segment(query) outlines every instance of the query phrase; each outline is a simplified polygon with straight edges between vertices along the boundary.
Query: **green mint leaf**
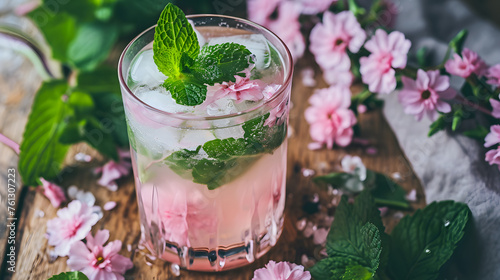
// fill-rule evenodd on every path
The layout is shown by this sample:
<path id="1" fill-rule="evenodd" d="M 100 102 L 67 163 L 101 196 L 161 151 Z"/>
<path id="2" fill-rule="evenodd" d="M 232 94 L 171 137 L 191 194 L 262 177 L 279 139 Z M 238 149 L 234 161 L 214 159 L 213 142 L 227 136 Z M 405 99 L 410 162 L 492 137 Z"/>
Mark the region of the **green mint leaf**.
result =
<path id="1" fill-rule="evenodd" d="M 482 125 L 478 125 L 476 128 L 463 132 L 464 135 L 471 138 L 483 141 L 489 132 L 489 130 L 483 126 Z"/>
<path id="2" fill-rule="evenodd" d="M 67 51 L 77 32 L 77 22 L 74 17 L 73 17 L 67 13 L 60 11 L 56 15 L 47 11 L 51 11 L 42 5 L 34 10 L 27 14 L 29 18 L 31 18 L 41 31 L 44 37 L 51 49 L 53 58 L 62 61 L 67 61 Z"/>
<path id="3" fill-rule="evenodd" d="M 196 150 L 191 150 L 183 149 L 175 152 L 165 158 L 164 163 L 170 167 L 170 169 L 183 178 L 188 179 L 192 179 L 192 170 L 195 165 L 199 162 L 199 158 L 197 158 L 200 150 L 202 146 L 198 146 Z"/>
<path id="4" fill-rule="evenodd" d="M 343 280 L 369 280 L 373 278 L 373 273 L 368 269 L 359 265 L 354 265 L 356 266 L 351 266 L 346 268 L 346 271 L 342 277 Z"/>
<path id="5" fill-rule="evenodd" d="M 314 272 L 321 276 L 327 274 L 333 279 L 342 279 L 347 270 L 356 266 L 361 266 L 371 273 L 371 278 L 376 272 L 384 256 L 383 248 L 387 242 L 387 236 L 384 232 L 385 229 L 382 223 L 379 212 L 375 205 L 375 203 L 368 191 L 363 191 L 356 199 L 354 205 L 348 204 L 346 196 L 343 196 L 335 214 L 335 219 L 328 234 L 326 247 L 328 255 L 328 261 L 322 261 L 321 268 L 312 269 L 313 277 L 320 279 L 325 279 L 315 276 Z"/>
<path id="6" fill-rule="evenodd" d="M 89 280 L 87 276 L 81 272 L 77 271 L 74 271 L 70 272 L 64 272 L 57 275 L 54 275 L 47 280 Z"/>
<path id="7" fill-rule="evenodd" d="M 119 31 L 119 27 L 117 24 L 106 22 L 91 22 L 87 23 L 84 23 L 79 26 L 76 36 L 67 49 L 67 61 L 73 66 L 83 71 L 89 71 L 93 70 L 103 61 L 107 58 L 113 46 L 118 39 Z"/>
<path id="8" fill-rule="evenodd" d="M 248 149 L 254 150 L 254 153 L 272 153 L 272 151 L 279 147 L 286 137 L 287 135 L 287 128 L 285 123 L 271 127 L 265 125 L 265 121 L 270 116 L 267 113 L 266 115 L 259 117 L 253 119 L 246 122 L 242 127 L 244 131 L 244 136 L 246 140 L 248 145 Z"/>
<path id="9" fill-rule="evenodd" d="M 154 54 L 153 58 L 160 72 L 164 73 L 167 77 L 173 77 L 177 78 L 181 73 L 181 59 L 184 54 L 195 60 L 199 53 L 199 45 L 196 34 L 190 24 L 187 20 L 182 10 L 169 2 L 165 7 L 161 14 L 155 29 L 153 48 Z"/>
<path id="10" fill-rule="evenodd" d="M 468 31 L 465 29 L 463 29 L 450 41 L 449 46 L 453 51 L 461 56 L 461 55 L 465 41 L 466 40 L 468 35 Z"/>
<path id="11" fill-rule="evenodd" d="M 246 142 L 242 137 L 237 139 L 233 138 L 227 138 L 225 139 L 217 139 L 207 142 L 203 145 L 203 149 L 209 157 L 224 160 L 228 159 L 233 156 L 245 155 L 247 151 Z"/>
<path id="12" fill-rule="evenodd" d="M 177 104 L 189 106 L 195 106 L 201 104 L 206 99 L 207 87 L 192 77 L 188 76 L 184 76 L 184 78 L 180 78 L 170 77 L 166 79 L 163 85 L 166 89 L 170 91 L 172 97 L 176 102 Z"/>
<path id="13" fill-rule="evenodd" d="M 59 139 L 61 132 L 62 123 L 68 112 L 67 104 L 63 101 L 63 97 L 69 89 L 67 82 L 62 80 L 52 80 L 54 81 L 44 82 L 36 94 L 33 105 L 25 130 L 20 148 L 19 163 L 19 171 L 23 180 L 26 185 L 34 186 L 38 185 L 37 180 L 42 177 L 48 180 L 54 179 L 58 174 L 69 147 L 70 146 L 59 143 Z"/>
<path id="14" fill-rule="evenodd" d="M 77 85 L 78 89 L 85 92 L 94 93 L 114 93 L 117 95 L 121 95 L 119 81 L 116 72 L 117 72 L 116 68 L 111 67 L 102 65 L 90 72 L 82 72 L 78 74 L 77 79 Z"/>
<path id="15" fill-rule="evenodd" d="M 203 46 L 199 55 L 195 60 L 194 65 L 191 67 L 193 75 L 198 79 L 209 85 L 213 85 L 216 83 L 228 82 L 230 81 L 235 82 L 235 78 L 234 75 L 246 69 L 253 60 L 251 56 L 251 52 L 244 46 L 236 43 L 225 43 L 221 44 Z"/>
<path id="16" fill-rule="evenodd" d="M 430 125 L 430 129 L 428 133 L 428 137 L 430 137 L 434 135 L 436 133 L 440 131 L 445 129 L 447 124 L 446 117 L 445 115 L 440 115 L 440 117 Z"/>
<path id="17" fill-rule="evenodd" d="M 432 203 L 422 210 L 417 210 L 413 216 L 407 216 L 403 218 L 391 233 L 392 243 L 389 259 L 389 273 L 392 279 L 410 280 L 414 279 L 423 280 L 428 280 L 437 279 L 440 269 L 448 260 L 452 255 L 458 243 L 464 235 L 466 226 L 471 216 L 471 212 L 466 204 L 449 201 L 444 201 Z"/>

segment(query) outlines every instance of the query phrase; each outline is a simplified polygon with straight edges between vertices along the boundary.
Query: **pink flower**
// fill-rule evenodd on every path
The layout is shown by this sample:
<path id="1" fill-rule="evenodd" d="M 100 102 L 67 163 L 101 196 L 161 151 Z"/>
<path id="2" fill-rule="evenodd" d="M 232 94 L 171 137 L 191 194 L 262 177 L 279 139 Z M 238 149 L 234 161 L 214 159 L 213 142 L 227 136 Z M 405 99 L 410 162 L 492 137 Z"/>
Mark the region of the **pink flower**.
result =
<path id="1" fill-rule="evenodd" d="M 489 68 L 487 72 L 486 76 L 488 79 L 488 83 L 495 86 L 500 87 L 500 63 Z"/>
<path id="2" fill-rule="evenodd" d="M 206 101 L 204 103 L 205 105 L 209 105 L 218 100 L 225 97 L 235 100 L 236 103 L 240 103 L 244 101 L 258 101 L 264 98 L 262 91 L 262 85 L 263 83 L 259 80 L 250 80 L 250 75 L 246 75 L 246 77 L 242 77 L 238 75 L 235 75 L 236 82 L 224 82 L 221 84 L 217 84 L 212 87 Z"/>
<path id="3" fill-rule="evenodd" d="M 266 25 L 269 21 L 269 18 L 276 9 L 279 3 L 283 2 L 285 0 L 248 0 L 247 5 L 248 19 L 262 25 Z"/>
<path id="4" fill-rule="evenodd" d="M 42 181 L 42 186 L 39 186 L 38 189 L 40 191 L 48 198 L 53 206 L 57 208 L 61 205 L 62 202 L 66 201 L 66 197 L 61 187 L 53 183 L 49 182 L 42 178 L 40 178 L 41 183 Z"/>
<path id="5" fill-rule="evenodd" d="M 354 77 L 350 70 L 351 64 L 349 58 L 345 56 L 340 63 L 335 66 L 331 68 L 323 69 L 323 77 L 326 82 L 330 85 L 339 85 L 347 87 L 350 87 L 354 78 Z"/>
<path id="6" fill-rule="evenodd" d="M 126 150 L 120 150 L 118 151 L 120 159 L 119 162 L 114 162 L 116 161 L 111 160 L 101 167 L 95 169 L 94 171 L 97 175 L 97 173 L 102 173 L 101 177 L 98 181 L 99 184 L 106 187 L 112 191 L 116 191 L 118 187 L 115 181 L 120 178 L 129 174 L 131 167 L 131 163 L 129 162 L 130 158 L 130 151 Z"/>
<path id="7" fill-rule="evenodd" d="M 282 117 L 286 110 L 287 105 L 287 101 L 283 101 L 270 111 L 270 115 L 269 116 L 264 123 L 264 125 L 271 127 L 277 124 L 279 125 L 283 123 L 284 122 L 284 118 L 282 118 Z M 268 100 L 272 98 L 276 93 L 281 86 L 276 84 L 273 84 L 266 86 L 263 91 L 263 93 L 265 100 Z"/>
<path id="8" fill-rule="evenodd" d="M 287 262 L 281 262 L 277 263 L 271 260 L 264 268 L 259 269 L 255 270 L 253 280 L 310 280 L 311 276 L 309 272 L 304 270 L 303 266 Z"/>
<path id="9" fill-rule="evenodd" d="M 395 70 L 392 68 L 402 68 L 406 67 L 407 59 L 407 54 L 411 46 L 411 42 L 405 38 L 404 34 L 395 30 L 388 35 L 383 29 L 377 29 L 374 36 L 365 44 L 365 48 L 371 52 L 371 56 L 360 58 L 360 72 L 362 76 L 362 81 L 369 86 L 369 90 L 376 93 L 390 94 L 396 87 Z"/>
<path id="10" fill-rule="evenodd" d="M 305 41 L 300 29 L 301 27 L 299 20 L 300 12 L 300 5 L 292 1 L 285 1 L 279 5 L 278 12 L 278 19 L 270 21 L 264 25 L 272 31 L 276 33 L 280 38 L 287 46 L 291 52 L 292 56 L 295 61 L 302 57 L 305 50 Z"/>
<path id="11" fill-rule="evenodd" d="M 492 116 L 498 119 L 500 119 L 500 101 L 496 100 L 492 98 L 489 100 L 492 107 Z M 500 99 L 500 96 L 499 97 Z"/>
<path id="12" fill-rule="evenodd" d="M 304 14 L 308 15 L 312 15 L 324 12 L 325 11 L 330 7 L 332 3 L 339 1 L 337 0 L 298 0 L 298 1 L 301 5 L 301 13 Z"/>
<path id="13" fill-rule="evenodd" d="M 473 73 L 479 76 L 482 76 L 486 74 L 488 68 L 485 62 L 481 59 L 477 53 L 465 47 L 462 53 L 462 58 L 457 54 L 453 54 L 453 59 L 449 59 L 445 64 L 446 71 L 451 74 L 465 78 L 469 77 Z"/>
<path id="14" fill-rule="evenodd" d="M 49 245 L 55 246 L 54 251 L 55 255 L 62 256 L 66 256 L 74 243 L 84 238 L 90 231 L 93 225 L 95 225 L 99 219 L 99 214 L 93 213 L 93 209 L 87 205 L 77 200 L 74 200 L 68 204 L 68 206 L 57 211 L 57 217 L 48 221 L 47 224 L 47 237 Z"/>
<path id="15" fill-rule="evenodd" d="M 67 265 L 73 270 L 80 271 L 86 275 L 91 280 L 124 280 L 123 274 L 134 266 L 130 259 L 118 254 L 122 246 L 122 242 L 119 240 L 111 241 L 105 247 L 104 244 L 109 238 L 109 230 L 99 230 L 94 237 L 89 233 L 86 238 L 86 244 L 81 241 L 76 242 L 71 248 L 69 254 L 69 258 L 67 261 Z"/>
<path id="16" fill-rule="evenodd" d="M 398 6 L 393 2 L 390 0 L 382 0 L 381 3 L 382 10 L 377 21 L 380 25 L 388 27 L 392 29 L 394 28 L 399 12 Z"/>
<path id="17" fill-rule="evenodd" d="M 353 53 L 357 53 L 362 46 L 366 38 L 366 33 L 361 27 L 353 13 L 349 11 L 345 11 L 335 14 L 328 11 L 323 14 L 323 22 L 318 24 L 312 29 L 310 37 L 310 50 L 314 55 L 317 63 L 324 69 L 330 69 L 335 67 L 339 64 L 348 64 L 347 68 L 350 68 L 350 61 L 345 50 L 349 49 Z"/>
<path id="18" fill-rule="evenodd" d="M 491 150 L 487 152 L 485 156 L 485 160 L 491 165 L 495 164 L 499 166 L 499 171 L 500 169 L 500 145 L 497 149 Z"/>
<path id="19" fill-rule="evenodd" d="M 438 112 L 447 113 L 451 111 L 451 107 L 449 103 L 442 100 L 455 98 L 456 92 L 450 88 L 449 77 L 444 75 L 440 75 L 439 70 L 425 72 L 424 70 L 419 69 L 417 73 L 417 79 L 413 80 L 403 75 L 402 80 L 404 86 L 399 95 L 399 101 L 405 108 L 405 113 L 415 115 L 416 120 L 421 121 L 425 112 L 432 121 L 436 120 L 438 116 Z"/>
<path id="20" fill-rule="evenodd" d="M 485 142 L 484 147 L 490 147 L 496 144 L 500 143 L 500 125 L 494 125 L 490 127 L 490 132 L 485 138 Z"/>
<path id="21" fill-rule="evenodd" d="M 326 144 L 327 148 L 331 149 L 335 143 L 340 146 L 345 147 L 352 141 L 353 131 L 352 127 L 357 121 L 355 115 L 349 108 L 351 101 L 351 95 L 348 88 L 339 86 L 332 86 L 328 88 L 318 90 L 310 97 L 309 102 L 313 105 L 306 109 L 305 114 L 306 121 L 310 124 L 310 133 L 311 137 L 316 143 L 310 146 L 310 148 L 316 148 L 321 144 Z"/>

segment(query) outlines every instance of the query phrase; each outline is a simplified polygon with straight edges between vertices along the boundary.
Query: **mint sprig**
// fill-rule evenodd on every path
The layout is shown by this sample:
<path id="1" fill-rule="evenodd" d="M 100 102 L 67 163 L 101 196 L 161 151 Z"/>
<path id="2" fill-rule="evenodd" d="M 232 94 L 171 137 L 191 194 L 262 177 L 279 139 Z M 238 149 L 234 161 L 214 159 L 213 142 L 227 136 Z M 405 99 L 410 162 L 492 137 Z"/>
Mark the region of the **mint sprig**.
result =
<path id="1" fill-rule="evenodd" d="M 227 43 L 209 46 L 205 46 L 201 49 L 195 32 L 182 10 L 169 2 L 161 14 L 155 29 L 153 48 L 153 58 L 160 72 L 168 77 L 162 85 L 169 91 L 177 104 L 192 106 L 199 105 L 206 99 L 207 89 L 206 84 L 212 85 L 226 81 L 235 81 L 235 75 L 246 69 L 252 62 L 251 53 L 245 46 L 234 43 Z"/>
<path id="2" fill-rule="evenodd" d="M 64 272 L 57 275 L 54 275 L 47 280 L 88 280 L 88 277 L 84 274 L 82 272 L 76 271 L 72 271 L 70 272 Z"/>
<path id="3" fill-rule="evenodd" d="M 184 149 L 173 153 L 162 161 L 169 166 L 175 173 L 184 178 L 193 180 L 196 183 L 207 185 L 208 189 L 215 189 L 233 180 L 248 170 L 249 167 L 265 153 L 272 153 L 275 149 L 279 147 L 286 137 L 286 126 L 283 124 L 270 127 L 263 125 L 269 114 L 245 122 L 243 126 L 244 132 L 244 138 L 237 138 L 215 139 L 207 142 L 193 150 Z M 202 149 L 206 155 L 205 157 L 202 153 Z"/>

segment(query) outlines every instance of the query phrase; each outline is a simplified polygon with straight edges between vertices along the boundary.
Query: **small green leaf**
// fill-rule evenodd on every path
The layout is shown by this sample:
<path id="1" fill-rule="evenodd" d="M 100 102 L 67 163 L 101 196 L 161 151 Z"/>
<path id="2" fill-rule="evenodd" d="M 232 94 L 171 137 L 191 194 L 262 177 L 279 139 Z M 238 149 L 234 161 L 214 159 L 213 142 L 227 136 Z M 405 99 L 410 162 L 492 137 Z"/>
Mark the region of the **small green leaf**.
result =
<path id="1" fill-rule="evenodd" d="M 368 280 L 372 279 L 373 275 L 373 273 L 368 269 L 359 265 L 354 265 L 356 266 L 351 266 L 346 268 L 346 272 L 344 274 L 342 278 L 342 280 Z"/>
<path id="2" fill-rule="evenodd" d="M 466 40 L 468 35 L 468 31 L 466 29 L 462 29 L 450 42 L 449 45 L 453 50 L 453 51 L 461 56 L 461 55 L 465 41 Z"/>
<path id="3" fill-rule="evenodd" d="M 85 119 L 78 121 L 73 118 L 66 119 L 61 126 L 62 131 L 58 141 L 62 144 L 68 145 L 75 144 L 83 140 L 85 132 L 85 127 L 87 123 Z"/>
<path id="4" fill-rule="evenodd" d="M 230 158 L 232 156 L 241 155 L 245 155 L 247 151 L 246 145 L 246 141 L 242 138 L 234 139 L 236 138 L 228 138 L 224 139 L 217 139 L 207 142 L 203 145 L 203 149 L 209 157 L 218 159 L 223 160 Z"/>
<path id="5" fill-rule="evenodd" d="M 367 178 L 364 183 L 365 187 L 369 189 L 376 202 L 380 206 L 389 206 L 402 208 L 406 209 L 410 207 L 409 203 L 406 199 L 406 192 L 402 187 L 387 176 L 381 173 L 375 172 L 367 169 Z"/>
<path id="6" fill-rule="evenodd" d="M 444 201 L 432 203 L 422 210 L 417 210 L 413 216 L 405 216 L 394 229 L 391 234 L 392 238 L 392 243 L 389 260 L 389 272 L 392 279 L 411 280 L 430 280 L 437 279 L 440 269 L 449 259 L 452 255 L 458 243 L 462 238 L 465 232 L 466 225 L 471 217 L 471 212 L 466 204 L 449 201 Z"/>
<path id="7" fill-rule="evenodd" d="M 430 125 L 430 129 L 428 133 L 428 137 L 430 137 L 434 135 L 436 133 L 446 128 L 447 123 L 445 119 L 445 115 L 441 115 L 439 118 Z"/>
<path id="8" fill-rule="evenodd" d="M 245 46 L 234 43 L 222 43 L 224 44 L 213 45 L 209 45 L 202 48 L 200 54 L 195 60 L 194 64 L 191 68 L 195 77 L 206 84 L 213 85 L 216 83 L 228 82 L 230 81 L 235 82 L 235 78 L 234 75 L 246 69 L 253 60 L 251 56 L 251 53 Z"/>
<path id="9" fill-rule="evenodd" d="M 427 48 L 425 47 L 423 47 L 419 49 L 416 54 L 417 61 L 419 66 L 422 68 L 426 67 L 428 63 L 427 62 Z"/>
<path id="10" fill-rule="evenodd" d="M 456 131 L 460 125 L 464 116 L 464 114 L 463 109 L 459 108 L 453 112 L 452 129 L 454 131 Z"/>
<path id="11" fill-rule="evenodd" d="M 77 32 L 77 23 L 74 17 L 73 17 L 67 13 L 61 11 L 56 14 L 52 13 L 50 9 L 46 9 L 43 5 L 28 13 L 28 17 L 32 19 L 44 35 L 46 41 L 51 48 L 53 58 L 62 61 L 67 61 L 67 51 Z"/>
<path id="12" fill-rule="evenodd" d="M 316 263 L 313 267 L 310 268 L 310 272 L 313 278 L 314 279 L 323 280 L 334 279 L 333 276 L 332 268 L 335 267 L 336 263 L 335 263 L 334 259 L 329 258 L 325 258 Z"/>
<path id="13" fill-rule="evenodd" d="M 359 180 L 357 175 L 349 173 L 339 173 L 333 172 L 335 173 L 330 173 L 326 175 L 313 177 L 313 181 L 316 183 L 320 185 L 330 185 L 335 188 L 342 189 L 350 181 L 355 179 Z"/>
<path id="14" fill-rule="evenodd" d="M 84 71 L 93 71 L 101 62 L 107 58 L 113 46 L 118 38 L 119 33 L 119 29 L 117 25 L 112 23 L 91 22 L 81 24 L 79 27 L 75 38 L 68 47 L 67 52 L 68 62 L 75 67 Z"/>
<path id="15" fill-rule="evenodd" d="M 77 271 L 74 271 L 70 272 L 64 272 L 57 275 L 54 275 L 47 280 L 89 280 L 87 276 L 81 272 Z"/>
<path id="16" fill-rule="evenodd" d="M 120 88 L 116 68 L 111 67 L 103 65 L 101 65 L 93 71 L 87 72 L 82 72 L 78 74 L 77 79 L 77 85 L 78 89 L 85 92 L 94 93 L 114 93 L 120 96 Z"/>
<path id="17" fill-rule="evenodd" d="M 184 53 L 194 60 L 199 55 L 199 45 L 197 37 L 191 25 L 187 20 L 183 11 L 173 4 L 169 3 L 165 7 L 161 14 L 155 29 L 153 48 L 154 54 L 153 58 L 160 72 L 164 73 L 167 77 L 173 77 L 177 78 L 181 73 L 181 59 Z"/>
<path id="18" fill-rule="evenodd" d="M 56 177 L 61 169 L 62 163 L 68 150 L 69 146 L 61 144 L 59 140 L 61 133 L 62 121 L 66 117 L 68 110 L 67 105 L 63 100 L 63 95 L 67 93 L 69 87 L 65 80 L 53 80 L 48 82 L 44 82 L 36 94 L 31 112 L 26 125 L 25 130 L 20 148 L 19 163 L 19 171 L 23 180 L 26 185 L 34 186 L 38 185 L 37 180 L 41 177 L 50 180 Z"/>
<path id="19" fill-rule="evenodd" d="M 489 132 L 489 130 L 483 126 L 481 125 L 477 125 L 475 128 L 467 131 L 463 132 L 464 135 L 471 138 L 480 140 L 484 140 L 484 139 Z"/>
<path id="20" fill-rule="evenodd" d="M 168 77 L 165 81 L 163 85 L 171 94 L 173 99 L 175 100 L 177 104 L 189 106 L 195 106 L 201 104 L 206 99 L 207 87 L 192 77 L 184 76 L 184 79 L 181 79 L 173 77 Z"/>
<path id="21" fill-rule="evenodd" d="M 77 113 L 75 114 L 80 115 L 82 116 L 87 114 L 93 110 L 94 108 L 94 102 L 91 95 L 82 91 L 72 91 L 68 99 L 68 105 L 72 107 L 72 109 Z"/>

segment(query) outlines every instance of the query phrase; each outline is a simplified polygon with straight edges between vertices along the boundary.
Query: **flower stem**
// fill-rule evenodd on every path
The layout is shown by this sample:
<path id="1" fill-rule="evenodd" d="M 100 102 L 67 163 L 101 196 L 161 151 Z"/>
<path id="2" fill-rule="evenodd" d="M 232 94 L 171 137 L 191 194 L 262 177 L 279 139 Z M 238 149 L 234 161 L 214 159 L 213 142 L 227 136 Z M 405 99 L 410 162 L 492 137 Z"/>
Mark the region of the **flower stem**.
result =
<path id="1" fill-rule="evenodd" d="M 19 144 L 18 144 L 14 141 L 4 135 L 0 133 L 0 143 L 2 143 L 6 145 L 16 152 L 19 156 L 20 151 L 19 146 Z"/>
<path id="2" fill-rule="evenodd" d="M 455 99 L 464 105 L 482 112 L 490 116 L 493 116 L 491 111 L 473 102 L 460 95 L 457 95 Z"/>

